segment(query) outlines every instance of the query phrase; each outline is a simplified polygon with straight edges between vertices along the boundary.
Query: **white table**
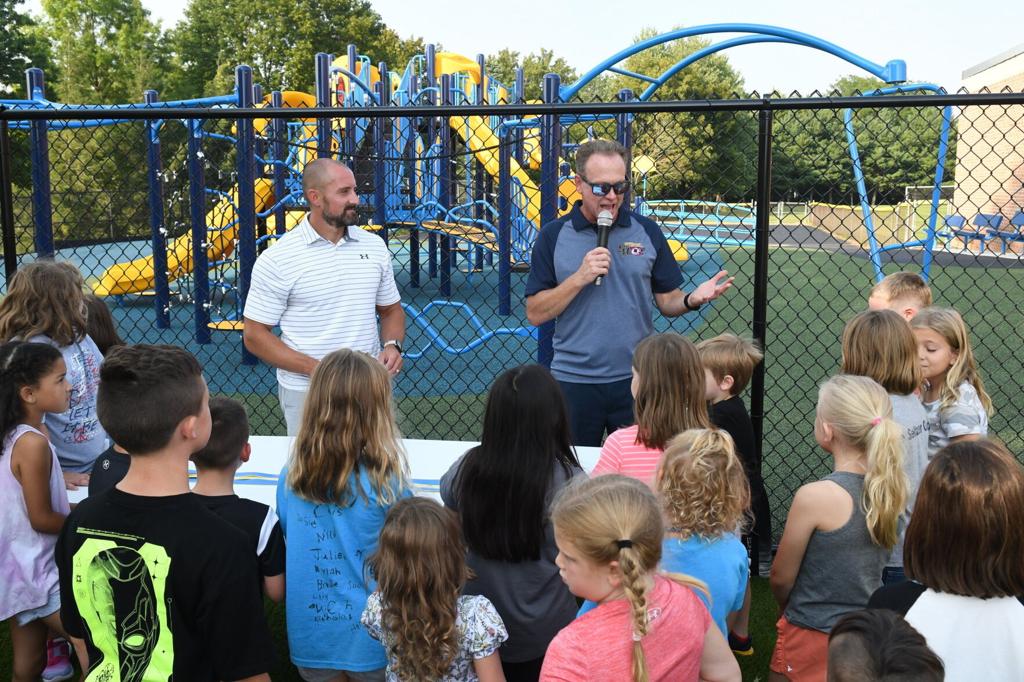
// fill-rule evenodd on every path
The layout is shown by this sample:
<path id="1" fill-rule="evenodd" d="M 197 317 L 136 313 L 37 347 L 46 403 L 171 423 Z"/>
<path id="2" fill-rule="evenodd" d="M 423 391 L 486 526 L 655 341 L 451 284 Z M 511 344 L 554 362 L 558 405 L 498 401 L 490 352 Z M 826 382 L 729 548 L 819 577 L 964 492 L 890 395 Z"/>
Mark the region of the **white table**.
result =
<path id="1" fill-rule="evenodd" d="M 286 436 L 250 436 L 252 453 L 248 462 L 243 463 L 236 474 L 235 488 L 237 495 L 275 506 L 276 489 L 280 471 L 286 462 L 294 438 Z M 417 494 L 428 495 L 439 499 L 439 479 L 460 456 L 479 443 L 470 441 L 455 441 L 403 439 L 409 463 L 412 481 Z M 576 452 L 585 471 L 591 471 L 597 462 L 600 449 L 596 447 L 577 447 Z M 67 491 L 71 502 L 81 501 L 87 495 L 84 488 L 77 491 Z"/>

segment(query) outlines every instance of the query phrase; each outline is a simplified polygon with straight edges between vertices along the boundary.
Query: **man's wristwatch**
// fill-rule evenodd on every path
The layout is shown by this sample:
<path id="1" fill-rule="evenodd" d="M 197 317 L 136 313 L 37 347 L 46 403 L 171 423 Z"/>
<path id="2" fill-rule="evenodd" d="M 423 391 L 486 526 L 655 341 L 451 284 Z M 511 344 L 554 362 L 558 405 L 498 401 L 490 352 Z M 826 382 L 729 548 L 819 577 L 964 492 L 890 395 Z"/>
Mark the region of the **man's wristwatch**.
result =
<path id="1" fill-rule="evenodd" d="M 692 305 L 690 302 L 690 293 L 687 293 L 684 297 L 684 306 L 690 311 L 696 311 L 700 309 L 703 304 L 697 305 Z"/>
<path id="2" fill-rule="evenodd" d="M 404 352 L 400 341 L 396 339 L 391 339 L 383 342 L 383 348 L 386 348 L 390 346 L 394 346 L 397 350 L 400 355 Z"/>

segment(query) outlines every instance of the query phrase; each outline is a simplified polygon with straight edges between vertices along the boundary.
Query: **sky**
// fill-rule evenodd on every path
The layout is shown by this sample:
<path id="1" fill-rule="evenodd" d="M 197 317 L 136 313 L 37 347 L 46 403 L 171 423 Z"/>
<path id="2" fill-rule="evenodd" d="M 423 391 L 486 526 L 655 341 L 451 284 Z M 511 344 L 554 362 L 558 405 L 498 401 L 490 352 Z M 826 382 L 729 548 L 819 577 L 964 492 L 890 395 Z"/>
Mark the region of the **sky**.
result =
<path id="1" fill-rule="evenodd" d="M 960 87 L 962 71 L 1024 43 L 1024 3 L 1013 0 L 847 0 L 738 0 L 696 3 L 683 0 L 523 0 L 518 3 L 495 3 L 486 11 L 482 0 L 370 0 L 375 10 L 403 37 L 417 36 L 471 57 L 506 47 L 525 54 L 548 47 L 582 73 L 632 43 L 635 36 L 647 26 L 662 34 L 675 27 L 737 22 L 775 25 L 814 35 L 881 65 L 892 59 L 906 60 L 909 80 L 933 82 L 952 90 Z M 864 72 L 830 55 L 803 47 L 765 44 L 732 48 L 724 53 L 744 78 L 746 90 L 791 92 L 823 89 L 843 75 Z M 142 0 L 143 5 L 168 28 L 182 19 L 188 0 Z M 28 0 L 24 5 L 33 12 L 39 12 L 39 0 Z M 340 55 L 346 46 L 326 46 L 322 50 Z"/>

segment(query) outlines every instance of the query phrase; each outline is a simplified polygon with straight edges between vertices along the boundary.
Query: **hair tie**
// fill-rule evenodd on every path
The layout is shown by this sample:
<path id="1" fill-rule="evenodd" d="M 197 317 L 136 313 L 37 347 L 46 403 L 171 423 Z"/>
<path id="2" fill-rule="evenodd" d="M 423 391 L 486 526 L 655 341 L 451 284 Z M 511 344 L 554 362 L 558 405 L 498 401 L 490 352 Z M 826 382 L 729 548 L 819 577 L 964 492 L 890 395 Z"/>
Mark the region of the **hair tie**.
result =
<path id="1" fill-rule="evenodd" d="M 871 425 L 874 426 L 878 426 L 881 422 L 883 417 L 877 416 L 871 420 Z"/>
<path id="2" fill-rule="evenodd" d="M 632 548 L 633 544 L 632 540 L 626 539 L 620 539 L 615 541 L 618 549 Z"/>

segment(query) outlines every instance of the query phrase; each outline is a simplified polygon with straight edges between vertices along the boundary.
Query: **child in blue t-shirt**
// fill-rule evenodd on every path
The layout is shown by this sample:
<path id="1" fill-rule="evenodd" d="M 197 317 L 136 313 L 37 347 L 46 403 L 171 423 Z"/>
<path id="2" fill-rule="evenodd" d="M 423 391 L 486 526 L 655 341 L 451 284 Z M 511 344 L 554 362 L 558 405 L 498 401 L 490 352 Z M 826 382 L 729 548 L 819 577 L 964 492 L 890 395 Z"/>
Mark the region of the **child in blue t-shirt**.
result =
<path id="1" fill-rule="evenodd" d="M 737 535 L 749 507 L 750 493 L 744 468 L 736 454 L 734 443 L 726 431 L 715 429 L 691 429 L 677 436 L 666 447 L 657 475 L 656 486 L 662 501 L 667 522 L 661 566 L 664 571 L 686 574 L 707 584 L 709 595 L 700 594 L 720 630 L 727 636 L 735 615 L 741 610 L 748 587 L 749 565 L 746 549 Z"/>
<path id="2" fill-rule="evenodd" d="M 324 357 L 313 372 L 298 432 L 288 464 L 281 472 L 277 492 L 277 509 L 286 539 L 286 614 L 290 656 L 304 680 L 322 680 L 345 674 L 350 677 L 383 679 L 387 661 L 384 648 L 366 632 L 359 621 L 374 586 L 367 576 L 366 561 L 375 551 L 387 512 L 399 499 L 410 496 L 406 460 L 391 406 L 391 383 L 387 369 L 372 356 L 342 348 Z"/>

